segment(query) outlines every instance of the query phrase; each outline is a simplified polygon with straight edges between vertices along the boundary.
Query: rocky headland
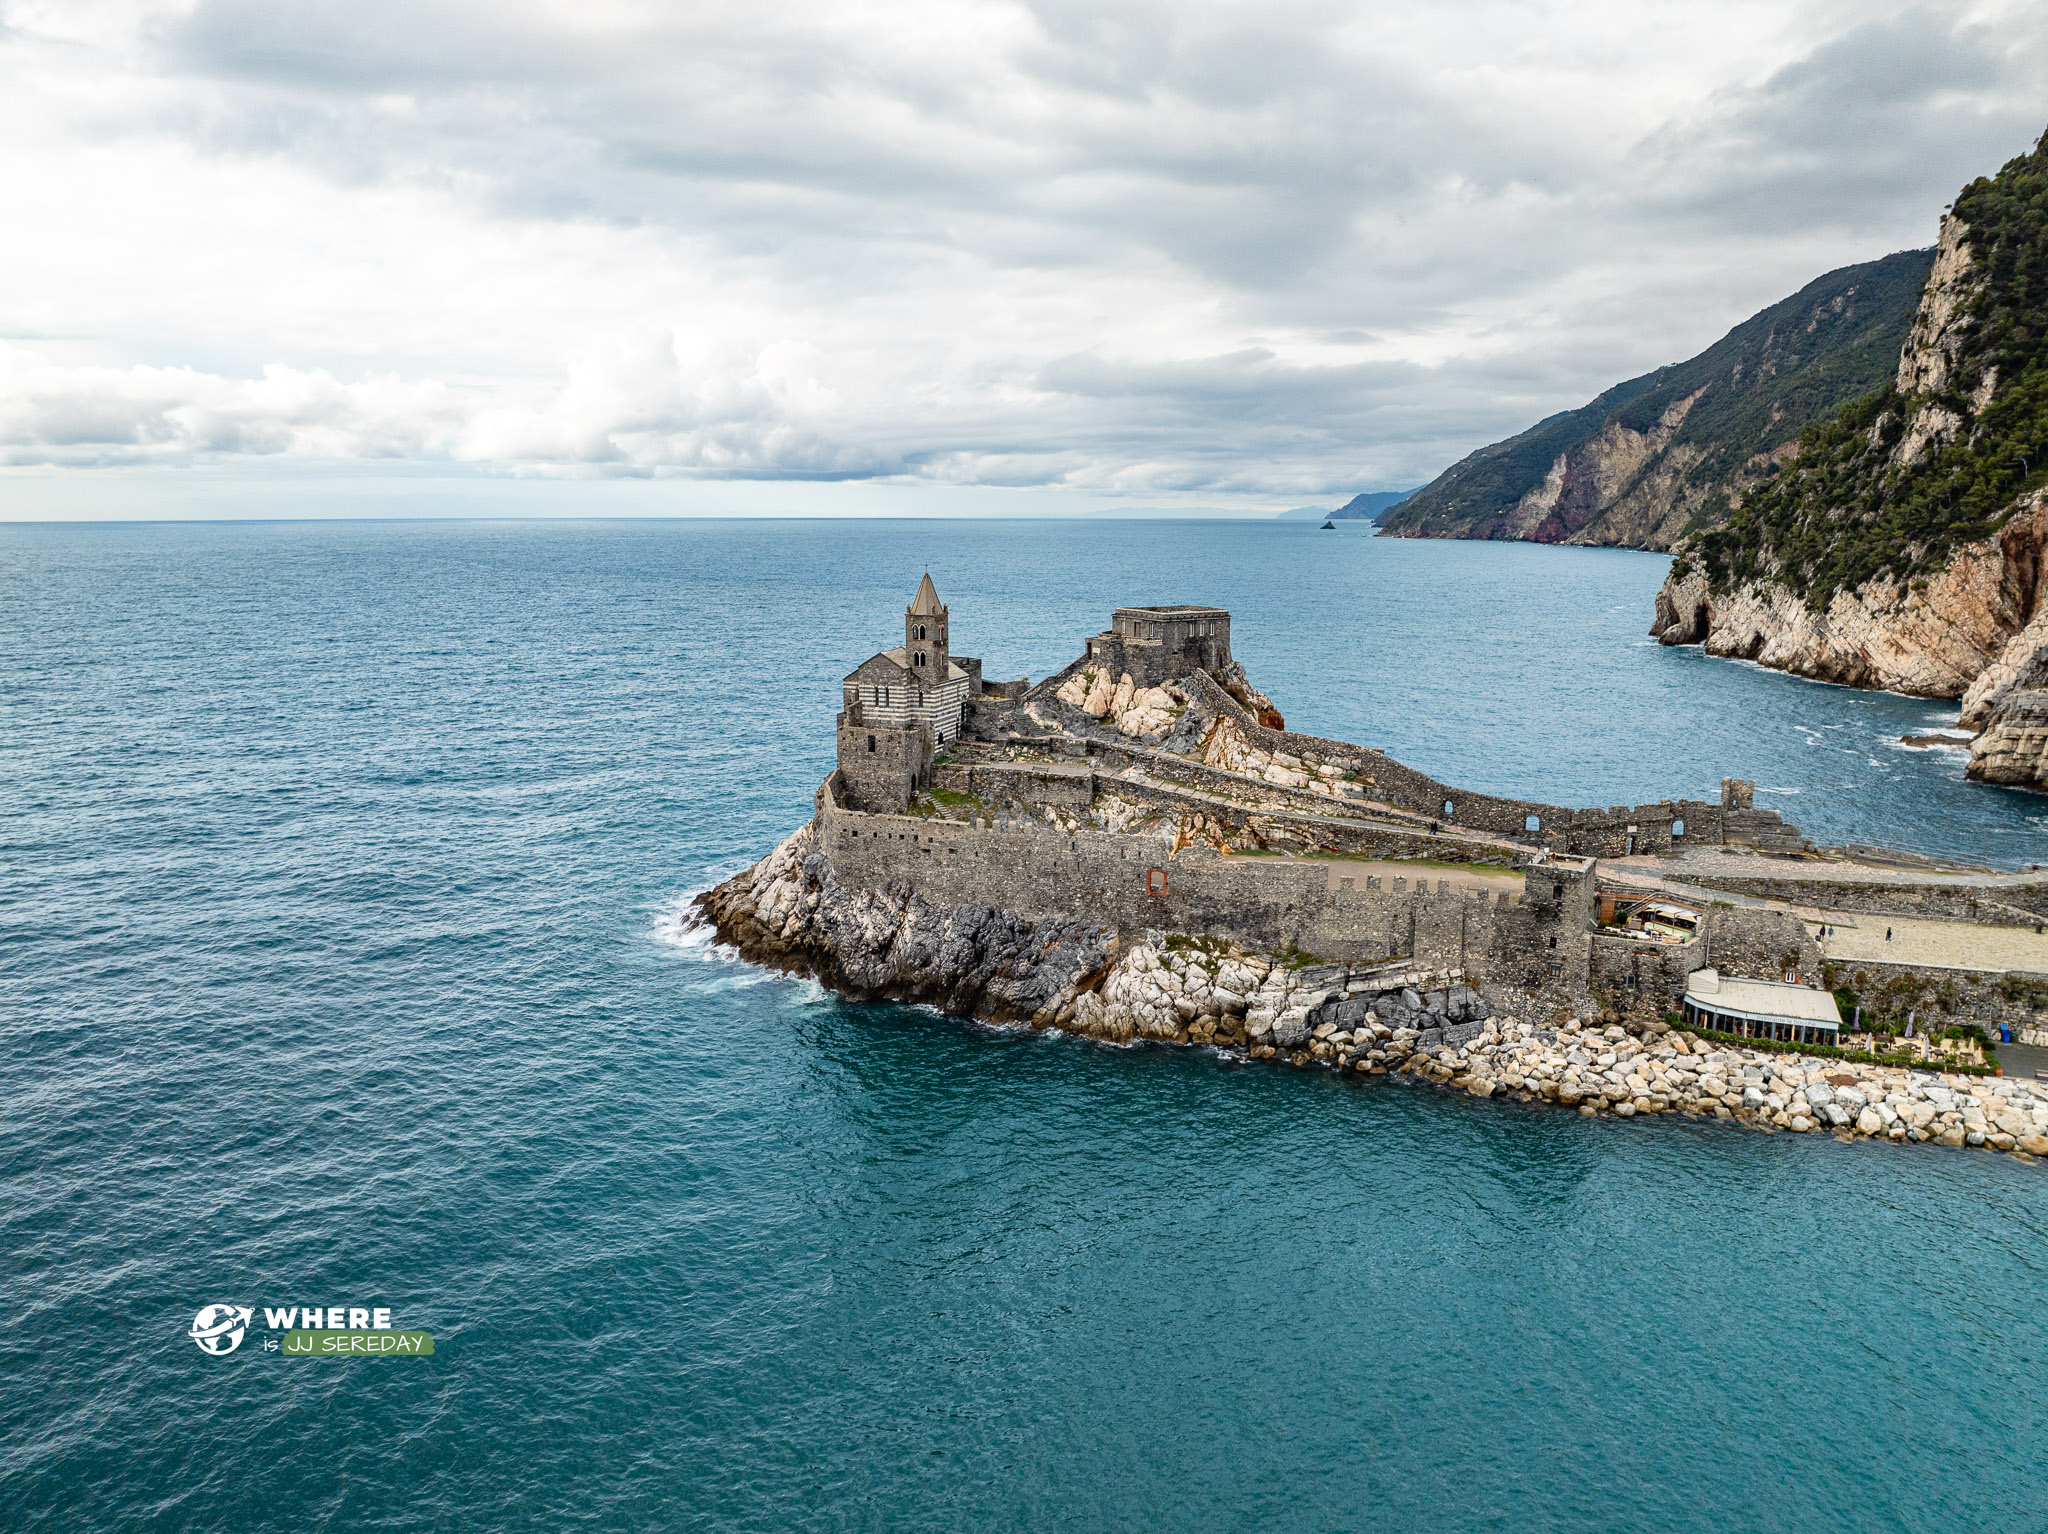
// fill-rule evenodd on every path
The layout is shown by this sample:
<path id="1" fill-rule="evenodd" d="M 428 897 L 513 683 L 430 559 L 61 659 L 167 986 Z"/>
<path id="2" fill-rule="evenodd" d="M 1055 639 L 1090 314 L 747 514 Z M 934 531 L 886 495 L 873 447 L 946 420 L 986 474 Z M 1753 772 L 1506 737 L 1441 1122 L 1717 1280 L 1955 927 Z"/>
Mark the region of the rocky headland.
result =
<path id="1" fill-rule="evenodd" d="M 695 898 L 716 939 L 753 964 L 812 977 L 846 997 L 927 1004 L 961 1017 L 1118 1043 L 1214 1048 L 1236 1059 L 1399 1079 L 1619 1117 L 1683 1112 L 1772 1129 L 1885 1137 L 2037 1154 L 2048 1150 L 2048 1092 L 1986 1077 L 1982 1044 L 2002 1022 L 2048 1044 L 2048 974 L 1969 970 L 1944 951 L 1829 956 L 1816 908 L 1893 912 L 1994 927 L 1978 957 L 2048 963 L 2048 940 L 2028 946 L 2048 913 L 2048 877 L 1871 867 L 1809 841 L 1730 778 L 1718 803 L 1688 799 L 1581 809 L 1475 793 L 1433 779 L 1369 747 L 1291 732 L 1229 651 L 1230 613 L 1212 606 L 1123 607 L 1072 663 L 1042 681 L 989 682 L 950 651 L 950 619 L 928 576 L 904 614 L 906 646 L 876 654 L 844 678 L 836 766 L 816 791 L 813 817 L 758 862 Z M 1836 1040 L 1853 1014 L 1860 1042 L 1817 1059 L 1707 1036 L 1713 1028 L 1783 1044 Z"/>
<path id="2" fill-rule="evenodd" d="M 2033 151 L 1965 189 L 1945 219 L 1914 319 L 1888 384 L 1807 431 L 1779 474 L 1745 494 L 1724 524 L 1684 539 L 1657 602 L 1651 636 L 1819 679 L 1961 702 L 1962 727 L 1972 732 L 1971 778 L 2037 789 L 2048 788 L 2048 617 L 2040 580 L 2048 532 L 2048 342 L 2040 321 L 2048 295 L 2048 136 Z"/>
<path id="3" fill-rule="evenodd" d="M 987 1022 L 1058 1031 L 1102 1041 L 1212 1047 L 1245 1060 L 1426 1083 L 1454 1092 L 1625 1118 L 1674 1114 L 1770 1130 L 1916 1142 L 2048 1156 L 2048 1084 L 1889 1067 L 1719 1043 L 1657 1022 L 1581 1018 L 1526 994 L 1504 993 L 1517 1011 L 1501 1016 L 1478 990 L 1456 983 L 1435 988 L 1397 963 L 1356 970 L 1197 936 L 1150 931 L 1129 942 L 1110 927 L 1069 919 L 1026 920 L 996 908 L 934 906 L 907 886 L 879 893 L 840 886 L 807 824 L 754 866 L 697 898 L 718 937 L 750 962 L 815 978 L 850 997 L 921 1002 Z"/>

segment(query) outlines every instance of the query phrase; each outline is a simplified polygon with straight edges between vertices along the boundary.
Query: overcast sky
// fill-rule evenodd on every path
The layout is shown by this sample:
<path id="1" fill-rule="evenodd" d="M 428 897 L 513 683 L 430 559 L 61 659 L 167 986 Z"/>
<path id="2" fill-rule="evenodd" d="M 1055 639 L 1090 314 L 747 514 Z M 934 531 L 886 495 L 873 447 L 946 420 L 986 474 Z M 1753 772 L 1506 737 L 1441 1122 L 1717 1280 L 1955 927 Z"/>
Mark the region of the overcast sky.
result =
<path id="1" fill-rule="evenodd" d="M 824 481 L 931 487 L 1019 487 L 1016 505 L 1287 507 L 1424 481 L 1468 450 L 1693 351 L 1830 268 L 1927 243 L 1959 186 L 2028 148 L 2048 121 L 2048 33 L 2039 4 L 1726 3 L 1392 4 L 1015 3 L 440 0 L 0 0 L 0 493 L 18 514 L 91 514 L 145 485 L 291 482 L 360 488 L 520 478 L 584 499 L 606 481 L 639 481 L 638 510 L 721 485 L 731 504 Z"/>

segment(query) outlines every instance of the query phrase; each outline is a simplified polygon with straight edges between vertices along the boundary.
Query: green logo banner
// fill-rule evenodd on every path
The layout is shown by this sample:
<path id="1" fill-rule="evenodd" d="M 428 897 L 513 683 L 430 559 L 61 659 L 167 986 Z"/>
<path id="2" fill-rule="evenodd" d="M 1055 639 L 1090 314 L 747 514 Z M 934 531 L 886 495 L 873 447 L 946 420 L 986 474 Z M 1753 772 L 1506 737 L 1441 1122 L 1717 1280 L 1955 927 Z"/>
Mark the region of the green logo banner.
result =
<path id="1" fill-rule="evenodd" d="M 435 1351 L 432 1336 L 424 1331 L 347 1331 L 298 1329 L 287 1333 L 281 1350 L 284 1356 L 323 1357 L 392 1357 L 430 1355 Z"/>

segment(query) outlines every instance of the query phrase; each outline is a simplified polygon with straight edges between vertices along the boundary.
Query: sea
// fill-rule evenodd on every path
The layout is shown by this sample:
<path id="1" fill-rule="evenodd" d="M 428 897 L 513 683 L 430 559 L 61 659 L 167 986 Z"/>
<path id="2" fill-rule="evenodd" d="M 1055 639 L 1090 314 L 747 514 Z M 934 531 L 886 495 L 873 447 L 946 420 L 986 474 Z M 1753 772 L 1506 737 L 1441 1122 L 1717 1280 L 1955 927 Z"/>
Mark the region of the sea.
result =
<path id="1" fill-rule="evenodd" d="M 1865 841 L 2011 867 L 2048 859 L 2048 801 L 1964 782 L 1960 752 L 1907 750 L 1899 737 L 1954 721 L 1954 706 L 1822 686 L 1646 641 L 1663 560 L 1627 552 L 1373 539 L 1355 524 L 1075 521 L 272 522 L 0 527 L 0 1520 L 6 1530 L 2037 1530 L 2048 1526 L 2048 1169 L 1986 1154 L 1753 1133 L 1709 1122 L 1605 1120 L 1236 1062 L 1203 1049 L 1121 1048 L 841 998 L 714 949 L 687 902 L 801 825 L 832 756 L 838 678 L 901 635 L 902 610 L 926 568 L 950 607 L 953 642 L 995 678 L 1047 675 L 1126 603 L 1226 605 L 1236 653 L 1297 729 L 1360 740 L 1460 786 L 1581 806 L 1711 796 L 1732 775 L 1820 842 Z M 363 1306 L 434 1338 L 431 1357 L 288 1358 L 265 1309 Z M 201 1310 L 254 1312 L 232 1352 L 194 1342 Z"/>

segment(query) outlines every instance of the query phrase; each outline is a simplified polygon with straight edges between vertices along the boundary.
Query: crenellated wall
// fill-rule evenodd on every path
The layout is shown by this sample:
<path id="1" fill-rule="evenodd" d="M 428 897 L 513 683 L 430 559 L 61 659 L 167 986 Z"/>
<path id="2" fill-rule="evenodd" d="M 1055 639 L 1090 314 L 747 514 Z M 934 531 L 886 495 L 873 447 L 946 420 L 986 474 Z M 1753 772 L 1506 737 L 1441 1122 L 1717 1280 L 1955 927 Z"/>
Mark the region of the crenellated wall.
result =
<path id="1" fill-rule="evenodd" d="M 1198 694 L 1202 705 L 1230 715 L 1252 743 L 1265 750 L 1314 755 L 1354 770 L 1368 798 L 1467 828 L 1513 838 L 1581 856 L 1624 856 L 1633 853 L 1660 853 L 1691 845 L 1745 845 L 1780 851 L 1802 850 L 1806 840 L 1775 813 L 1696 800 L 1661 801 L 1655 804 L 1582 810 L 1462 791 L 1398 762 L 1381 751 L 1344 742 L 1265 727 L 1202 672 L 1181 679 L 1182 686 Z"/>

